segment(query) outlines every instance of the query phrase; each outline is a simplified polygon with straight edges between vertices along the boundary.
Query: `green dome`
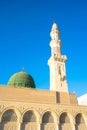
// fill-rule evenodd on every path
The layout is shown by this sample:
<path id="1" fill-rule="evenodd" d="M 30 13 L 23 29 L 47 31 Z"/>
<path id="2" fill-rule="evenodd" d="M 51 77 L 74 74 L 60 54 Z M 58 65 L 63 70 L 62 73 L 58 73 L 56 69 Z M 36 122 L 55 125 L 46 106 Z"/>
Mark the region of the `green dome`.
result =
<path id="1" fill-rule="evenodd" d="M 33 79 L 31 75 L 28 74 L 23 71 L 16 73 L 11 76 L 9 80 L 7 85 L 14 86 L 26 87 L 31 88 L 35 88 L 35 84 Z"/>

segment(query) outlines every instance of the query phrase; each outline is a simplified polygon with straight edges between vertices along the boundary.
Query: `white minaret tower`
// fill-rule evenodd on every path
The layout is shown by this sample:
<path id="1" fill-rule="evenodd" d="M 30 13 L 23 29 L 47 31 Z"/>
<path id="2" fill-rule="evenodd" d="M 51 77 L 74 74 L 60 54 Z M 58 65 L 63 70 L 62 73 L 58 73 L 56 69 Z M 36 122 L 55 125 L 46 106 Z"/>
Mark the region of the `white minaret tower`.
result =
<path id="1" fill-rule="evenodd" d="M 56 23 L 54 23 L 52 27 L 51 34 L 50 32 L 51 40 L 50 44 L 51 48 L 51 56 L 49 60 L 48 59 L 48 64 L 50 68 L 50 90 L 52 90 L 62 92 L 68 92 L 68 88 L 66 78 L 66 70 L 65 66 L 66 56 L 62 55 L 61 52 L 61 47 L 60 49 L 61 45 L 61 42 L 59 38 L 59 31 Z"/>

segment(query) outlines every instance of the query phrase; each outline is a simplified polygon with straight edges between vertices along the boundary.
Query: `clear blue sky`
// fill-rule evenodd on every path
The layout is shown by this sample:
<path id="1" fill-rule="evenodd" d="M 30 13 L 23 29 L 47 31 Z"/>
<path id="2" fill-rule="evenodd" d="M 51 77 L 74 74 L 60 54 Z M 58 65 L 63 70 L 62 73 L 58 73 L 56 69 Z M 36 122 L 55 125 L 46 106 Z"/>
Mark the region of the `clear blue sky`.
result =
<path id="1" fill-rule="evenodd" d="M 7 84 L 9 77 L 16 72 L 22 71 L 21 70 L 24 65 L 25 71 L 26 72 L 32 75 L 35 81 L 37 88 L 42 89 L 49 89 L 49 68 L 47 64 L 47 62 L 50 56 L 50 45 L 49 47 L 50 39 L 50 35 L 49 35 L 54 19 L 58 25 L 61 34 L 60 38 L 62 42 L 62 53 L 67 55 L 67 59 L 68 59 L 66 64 L 67 70 L 67 80 L 70 92 L 76 92 L 78 97 L 79 96 L 87 92 L 87 0 L 5 0 L 0 0 L 0 84 Z"/>

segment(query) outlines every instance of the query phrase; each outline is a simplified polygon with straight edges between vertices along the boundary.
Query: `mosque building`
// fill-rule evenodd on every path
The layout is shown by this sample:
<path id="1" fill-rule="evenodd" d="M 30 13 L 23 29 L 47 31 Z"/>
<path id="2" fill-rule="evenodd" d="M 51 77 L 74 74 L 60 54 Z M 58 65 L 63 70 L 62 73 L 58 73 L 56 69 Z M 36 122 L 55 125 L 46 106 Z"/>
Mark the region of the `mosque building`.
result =
<path id="1" fill-rule="evenodd" d="M 13 74 L 10 78 L 6 86 L 0 86 L 0 130 L 87 130 L 87 106 L 79 105 L 77 99 L 76 94 L 74 93 L 69 93 L 68 88 L 68 86 L 66 76 L 66 70 L 65 63 L 67 59 L 67 57 L 61 53 L 61 41 L 59 37 L 59 31 L 56 23 L 54 23 L 52 27 L 50 35 L 51 37 L 50 48 L 51 46 L 51 56 L 48 61 L 48 63 L 50 70 L 50 90 L 40 90 L 36 89 L 36 86 L 33 77 L 29 74 L 28 74 L 23 70 L 20 72 Z"/>

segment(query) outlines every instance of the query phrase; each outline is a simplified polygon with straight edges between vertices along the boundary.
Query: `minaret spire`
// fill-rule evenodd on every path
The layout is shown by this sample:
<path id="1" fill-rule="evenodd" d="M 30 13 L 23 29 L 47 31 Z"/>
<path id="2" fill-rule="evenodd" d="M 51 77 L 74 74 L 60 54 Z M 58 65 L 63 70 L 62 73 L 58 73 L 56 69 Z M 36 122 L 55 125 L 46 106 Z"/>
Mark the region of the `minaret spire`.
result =
<path id="1" fill-rule="evenodd" d="M 50 44 L 51 48 L 54 48 L 50 50 L 52 51 L 51 54 L 52 55 L 54 55 L 54 53 L 60 55 L 61 55 L 60 49 L 61 43 L 60 39 L 59 38 L 59 34 L 60 34 L 56 23 L 54 21 L 54 23 L 51 30 L 50 35 L 52 40 L 51 40 Z"/>
<path id="2" fill-rule="evenodd" d="M 59 32 L 57 24 L 54 22 L 52 26 L 51 33 L 50 31 L 51 40 L 50 44 L 51 50 L 51 56 L 49 60 L 48 59 L 48 64 L 50 68 L 50 90 L 53 90 L 61 92 L 68 92 L 68 88 L 66 80 L 66 70 L 65 66 L 66 56 L 62 55 L 61 52 L 61 41 L 59 36 L 60 34 L 60 32 Z"/>

